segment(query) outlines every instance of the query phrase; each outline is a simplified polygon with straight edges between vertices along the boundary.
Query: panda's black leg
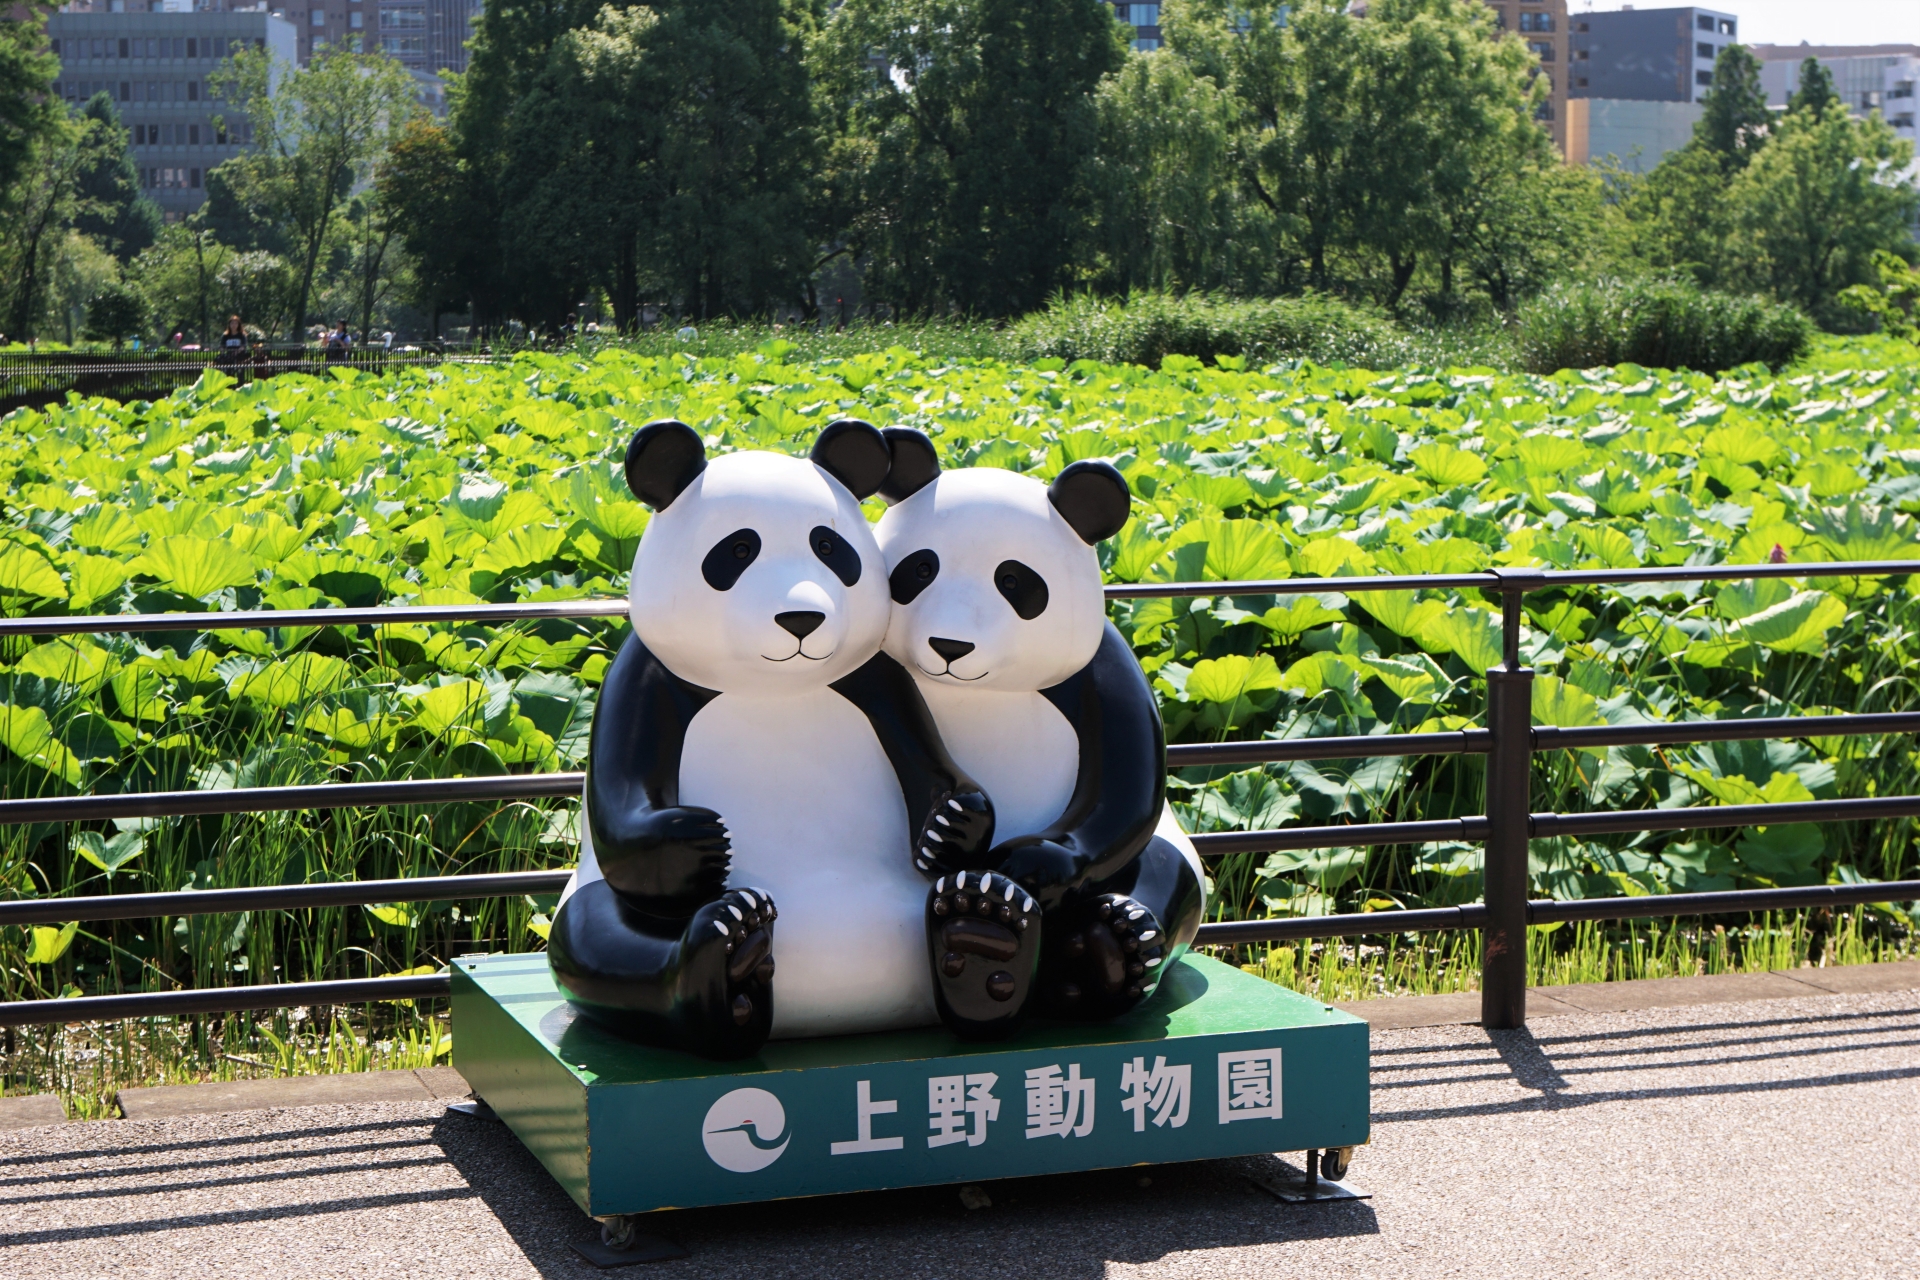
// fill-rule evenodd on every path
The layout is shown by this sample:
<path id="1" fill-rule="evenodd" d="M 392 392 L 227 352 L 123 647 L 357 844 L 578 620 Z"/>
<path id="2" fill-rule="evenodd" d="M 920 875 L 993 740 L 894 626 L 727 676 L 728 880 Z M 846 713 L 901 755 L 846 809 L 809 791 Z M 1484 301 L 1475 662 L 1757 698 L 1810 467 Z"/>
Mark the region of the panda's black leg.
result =
<path id="1" fill-rule="evenodd" d="M 1106 881 L 1089 887 L 1089 896 L 1063 904 L 1045 919 L 1047 946 L 1042 958 L 1041 1003 L 1048 1013 L 1069 1018 L 1105 1019 L 1124 1013 L 1152 995 L 1165 968 L 1191 940 L 1198 926 L 1203 889 L 1188 860 L 1169 842 L 1156 836 L 1135 862 Z"/>
<path id="2" fill-rule="evenodd" d="M 993 1039 L 1012 1034 L 1022 1021 L 1033 986 L 1040 952 L 1040 913 L 1038 903 L 1010 879 L 987 872 L 973 871 L 940 877 L 929 893 L 926 922 L 938 1011 L 944 1023 L 957 1034 L 972 1039 Z"/>
<path id="3" fill-rule="evenodd" d="M 769 896 L 752 888 L 728 891 L 684 921 L 663 921 L 635 910 L 601 880 L 580 888 L 559 910 L 549 934 L 549 960 L 555 975 L 574 1007 L 619 1034 L 647 1044 L 719 1058 L 745 1057 L 759 1051 L 772 1024 L 773 922 L 777 913 Z"/>

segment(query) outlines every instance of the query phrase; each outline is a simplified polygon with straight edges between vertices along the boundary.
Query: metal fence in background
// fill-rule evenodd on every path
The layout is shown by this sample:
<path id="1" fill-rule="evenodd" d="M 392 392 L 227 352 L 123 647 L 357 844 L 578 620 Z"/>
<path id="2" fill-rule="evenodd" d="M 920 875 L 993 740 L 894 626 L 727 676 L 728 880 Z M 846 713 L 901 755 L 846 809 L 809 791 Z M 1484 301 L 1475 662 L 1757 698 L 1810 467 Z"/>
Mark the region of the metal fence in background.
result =
<path id="1" fill-rule="evenodd" d="M 1482 1024 L 1494 1029 L 1526 1023 L 1527 926 L 1554 922 L 1659 918 L 1920 900 L 1920 880 L 1573 900 L 1528 900 L 1528 842 L 1544 837 L 1920 817 L 1920 796 L 1588 813 L 1537 813 L 1530 811 L 1531 758 L 1536 752 L 1730 741 L 1912 733 L 1920 730 L 1920 712 L 1690 721 L 1568 728 L 1532 725 L 1532 671 L 1520 662 L 1521 623 L 1527 594 L 1556 588 L 1781 578 L 1894 577 L 1920 572 L 1920 561 L 1877 561 L 1794 565 L 1706 566 L 1588 571 L 1501 569 L 1469 574 L 1121 585 L 1107 588 L 1108 598 L 1259 596 L 1455 588 L 1483 590 L 1501 602 L 1502 662 L 1489 671 L 1486 725 L 1450 732 L 1237 741 L 1168 747 L 1170 768 L 1399 756 L 1483 755 L 1488 759 L 1483 814 L 1421 821 L 1335 824 L 1192 836 L 1202 856 L 1295 849 L 1403 845 L 1445 840 L 1485 844 L 1482 902 L 1452 907 L 1203 924 L 1196 942 L 1210 945 L 1467 929 L 1482 931 Z M 495 777 L 0 800 L 0 825 L 568 796 L 578 795 L 584 774 L 552 773 Z M 0 926 L 490 898 L 559 891 L 571 873 L 564 870 L 160 893 L 29 899 L 0 903 Z M 628 612 L 623 598 L 520 604 L 3 619 L 0 638 L 64 634 L 615 617 Z M 445 975 L 412 976 L 141 993 L 0 1003 L 0 1026 L 443 996 L 450 988 Z"/>
<path id="2" fill-rule="evenodd" d="M 354 347 L 332 359 L 319 345 L 263 344 L 252 347 L 242 358 L 228 359 L 210 351 L 186 352 L 165 348 L 142 351 L 25 353 L 0 351 L 0 415 L 22 407 L 38 407 L 64 400 L 70 391 L 85 397 L 108 397 L 122 402 L 157 400 L 194 384 L 207 369 L 215 369 L 243 383 L 284 373 L 318 373 L 345 366 L 375 374 L 412 366 L 433 366 L 451 362 L 490 362 L 494 357 L 484 352 L 436 344 L 433 348 L 389 350 L 378 345 Z"/>

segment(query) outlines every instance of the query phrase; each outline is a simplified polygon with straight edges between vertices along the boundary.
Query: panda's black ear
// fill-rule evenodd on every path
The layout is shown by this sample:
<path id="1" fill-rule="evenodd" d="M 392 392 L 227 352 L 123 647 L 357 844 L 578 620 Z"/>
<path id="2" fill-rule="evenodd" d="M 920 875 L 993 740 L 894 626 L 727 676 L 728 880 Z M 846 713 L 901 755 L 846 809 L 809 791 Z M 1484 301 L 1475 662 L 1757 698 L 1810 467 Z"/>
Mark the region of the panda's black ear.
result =
<path id="1" fill-rule="evenodd" d="M 941 472 L 937 452 L 928 437 L 916 428 L 888 427 L 882 433 L 890 452 L 890 468 L 877 493 L 890 506 L 903 501 L 930 483 Z"/>
<path id="2" fill-rule="evenodd" d="M 636 497 L 656 511 L 665 510 L 703 470 L 706 464 L 702 439 L 692 428 L 676 420 L 660 420 L 642 427 L 630 443 L 625 457 L 625 473 L 630 489 Z"/>
<path id="3" fill-rule="evenodd" d="M 1117 534 L 1124 526 L 1130 515 L 1130 489 L 1121 473 L 1110 464 L 1102 461 L 1084 460 L 1068 465 L 1049 487 L 1049 501 L 1082 539 L 1090 545 Z"/>
<path id="4" fill-rule="evenodd" d="M 858 500 L 862 501 L 880 490 L 886 480 L 891 460 L 886 442 L 880 431 L 863 421 L 842 418 L 830 424 L 822 431 L 811 452 L 811 460 L 834 477 Z"/>

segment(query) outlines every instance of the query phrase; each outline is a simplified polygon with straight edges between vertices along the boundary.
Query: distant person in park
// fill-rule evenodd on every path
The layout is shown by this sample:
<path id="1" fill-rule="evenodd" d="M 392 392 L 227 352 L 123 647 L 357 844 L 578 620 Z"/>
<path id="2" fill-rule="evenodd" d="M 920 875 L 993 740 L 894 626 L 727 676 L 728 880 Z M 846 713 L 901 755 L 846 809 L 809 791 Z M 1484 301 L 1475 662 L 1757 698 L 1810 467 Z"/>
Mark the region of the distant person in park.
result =
<path id="1" fill-rule="evenodd" d="M 223 365 L 233 365 L 241 363 L 245 360 L 248 348 L 248 339 L 238 315 L 234 314 L 229 317 L 224 331 L 219 340 L 217 362 Z"/>
<path id="2" fill-rule="evenodd" d="M 336 363 L 346 359 L 351 346 L 351 340 L 346 320 L 339 320 L 332 331 L 326 335 L 324 350 L 324 358 L 327 363 Z"/>

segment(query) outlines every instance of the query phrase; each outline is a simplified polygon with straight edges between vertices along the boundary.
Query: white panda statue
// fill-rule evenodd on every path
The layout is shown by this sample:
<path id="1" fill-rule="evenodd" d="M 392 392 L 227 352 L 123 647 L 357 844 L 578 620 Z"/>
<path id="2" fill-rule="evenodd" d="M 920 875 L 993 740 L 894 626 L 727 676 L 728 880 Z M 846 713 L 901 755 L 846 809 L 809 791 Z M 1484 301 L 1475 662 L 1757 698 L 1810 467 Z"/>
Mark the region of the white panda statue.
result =
<path id="1" fill-rule="evenodd" d="M 986 795 L 946 754 L 913 679 L 881 649 L 891 610 L 884 562 L 859 504 L 886 480 L 892 457 L 882 434 L 866 423 L 838 421 L 821 432 L 809 460 L 761 451 L 707 458 L 699 435 L 680 422 L 651 423 L 636 435 L 625 458 L 629 487 L 654 510 L 631 569 L 631 634 L 606 673 L 596 710 L 583 805 L 581 858 L 550 929 L 549 964 L 574 1007 L 633 1039 L 716 1057 L 751 1056 L 766 1039 L 862 1032 L 930 1024 L 937 1018 L 926 931 L 928 884 L 913 862 L 915 848 L 958 866 L 981 861 L 990 845 L 994 818 Z"/>
<path id="2" fill-rule="evenodd" d="M 952 853 L 929 845 L 916 853 L 922 869 L 938 875 L 928 931 L 942 1016 L 955 1030 L 987 1035 L 1010 1020 L 1010 1004 L 1056 1016 L 1107 1019 L 1151 996 L 1162 973 L 1192 941 L 1204 909 L 1204 878 L 1196 852 L 1166 805 L 1165 737 L 1153 692 L 1125 640 L 1107 620 L 1096 543 L 1119 532 L 1129 516 L 1130 493 L 1122 474 L 1105 462 L 1072 463 L 1049 485 L 1011 471 L 987 467 L 941 471 L 932 442 L 917 430 L 889 428 L 892 469 L 878 493 L 890 506 L 876 526 L 894 607 L 884 647 L 919 683 L 945 745 L 964 772 L 985 788 L 995 815 L 997 843 L 982 863 L 954 863 Z M 1007 1000 L 983 989 L 1004 963 L 981 946 L 972 910 L 980 898 L 978 874 L 979 865 L 1014 881 L 1042 904 L 1041 948 L 1032 991 Z"/>

